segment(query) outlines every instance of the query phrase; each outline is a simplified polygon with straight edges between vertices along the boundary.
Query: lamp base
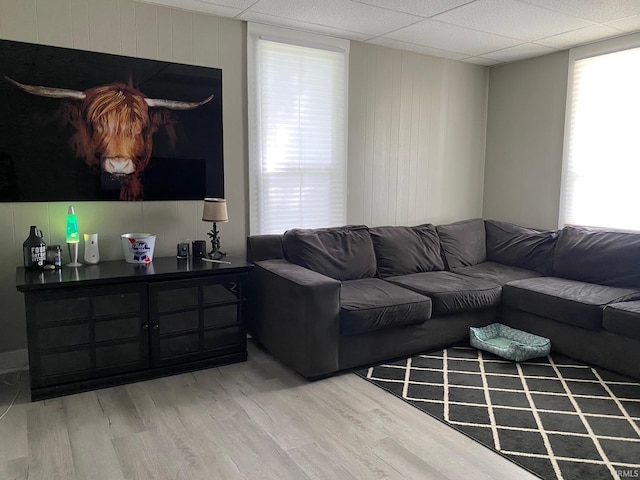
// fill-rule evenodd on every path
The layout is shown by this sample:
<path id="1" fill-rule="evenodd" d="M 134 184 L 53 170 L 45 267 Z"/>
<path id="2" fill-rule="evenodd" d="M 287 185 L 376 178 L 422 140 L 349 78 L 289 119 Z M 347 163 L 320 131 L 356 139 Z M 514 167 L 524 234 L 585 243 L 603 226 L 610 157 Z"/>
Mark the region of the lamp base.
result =
<path id="1" fill-rule="evenodd" d="M 66 264 L 66 266 L 71 267 L 79 267 L 83 265 L 82 263 L 78 262 L 78 243 L 73 242 L 75 243 L 67 242 L 69 253 L 70 259 L 70 263 Z"/>
<path id="2" fill-rule="evenodd" d="M 213 223 L 212 231 L 207 234 L 211 239 L 211 244 L 212 250 L 208 253 L 207 257 L 214 260 L 218 260 L 226 255 L 226 253 L 220 250 L 220 242 L 219 231 L 215 222 Z"/>

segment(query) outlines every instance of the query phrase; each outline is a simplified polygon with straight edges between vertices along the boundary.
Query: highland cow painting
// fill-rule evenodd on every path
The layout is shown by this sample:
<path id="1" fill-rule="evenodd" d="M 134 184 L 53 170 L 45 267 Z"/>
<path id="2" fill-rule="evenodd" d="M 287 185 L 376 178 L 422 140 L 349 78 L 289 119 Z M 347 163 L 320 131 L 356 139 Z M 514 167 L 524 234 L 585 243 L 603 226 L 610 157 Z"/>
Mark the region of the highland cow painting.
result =
<path id="1" fill-rule="evenodd" d="M 217 69 L 0 40 L 0 201 L 141 200 L 182 200 L 224 196 L 222 128 L 222 71 Z"/>

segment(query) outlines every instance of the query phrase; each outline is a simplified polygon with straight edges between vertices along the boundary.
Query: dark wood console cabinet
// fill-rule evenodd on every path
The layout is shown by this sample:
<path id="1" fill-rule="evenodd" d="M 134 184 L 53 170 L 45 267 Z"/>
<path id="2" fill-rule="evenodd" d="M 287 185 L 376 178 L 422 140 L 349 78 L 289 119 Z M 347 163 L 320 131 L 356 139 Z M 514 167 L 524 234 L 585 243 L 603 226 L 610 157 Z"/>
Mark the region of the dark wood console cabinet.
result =
<path id="1" fill-rule="evenodd" d="M 247 275 L 252 265 L 235 258 L 228 258 L 230 265 L 172 258 L 156 258 L 148 265 L 127 264 L 123 261 L 108 261 L 76 268 L 65 267 L 56 271 L 29 271 L 19 267 L 16 272 L 16 286 L 25 299 L 32 401 L 148 378 L 247 360 L 246 332 L 243 318 Z"/>

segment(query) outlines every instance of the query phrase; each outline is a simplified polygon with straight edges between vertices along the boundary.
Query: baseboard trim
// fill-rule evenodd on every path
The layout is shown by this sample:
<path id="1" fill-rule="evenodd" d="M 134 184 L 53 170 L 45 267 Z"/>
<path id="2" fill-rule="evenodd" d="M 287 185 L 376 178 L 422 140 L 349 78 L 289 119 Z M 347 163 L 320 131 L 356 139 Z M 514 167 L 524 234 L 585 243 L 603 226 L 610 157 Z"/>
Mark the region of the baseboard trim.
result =
<path id="1" fill-rule="evenodd" d="M 22 370 L 28 370 L 28 350 L 24 348 L 22 349 L 18 349 L 5 352 L 0 352 L 0 375 L 11 371 Z"/>

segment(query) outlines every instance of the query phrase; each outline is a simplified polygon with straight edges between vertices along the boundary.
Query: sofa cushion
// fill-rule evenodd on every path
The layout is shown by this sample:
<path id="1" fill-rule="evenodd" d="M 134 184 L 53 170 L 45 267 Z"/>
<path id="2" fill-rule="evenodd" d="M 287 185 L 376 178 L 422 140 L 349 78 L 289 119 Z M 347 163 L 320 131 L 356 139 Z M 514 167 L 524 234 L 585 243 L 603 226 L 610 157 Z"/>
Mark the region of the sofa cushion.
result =
<path id="1" fill-rule="evenodd" d="M 634 290 L 607 286 L 554 277 L 541 277 L 514 281 L 507 284 L 503 287 L 503 305 L 516 309 L 587 329 L 596 330 L 602 328 L 602 316 L 605 305 L 616 302 L 640 298 L 640 292 Z"/>
<path id="2" fill-rule="evenodd" d="M 640 233 L 629 232 L 582 227 L 564 227 L 559 235 L 554 254 L 554 276 L 594 283 L 626 288 L 640 288 Z"/>
<path id="3" fill-rule="evenodd" d="M 376 273 L 376 262 L 372 242 L 366 226 L 345 226 L 336 228 L 316 229 L 294 229 L 286 231 L 283 236 L 283 250 L 286 260 L 338 280 L 349 280 L 374 277 Z"/>
<path id="4" fill-rule="evenodd" d="M 433 314 L 449 314 L 486 308 L 494 306 L 500 302 L 501 292 L 501 287 L 495 283 L 486 280 L 458 274 L 451 272 L 428 272 L 388 278 L 386 280 L 400 286 L 405 287 L 431 298 Z"/>
<path id="5" fill-rule="evenodd" d="M 477 278 L 488 280 L 500 285 L 504 285 L 512 281 L 528 278 L 541 277 L 540 273 L 534 271 L 493 262 L 489 261 L 472 266 L 457 268 L 451 271 L 455 273 Z"/>
<path id="6" fill-rule="evenodd" d="M 631 301 L 611 304 L 606 306 L 603 313 L 603 328 L 613 333 L 638 340 L 640 340 L 640 301 Z"/>
<path id="7" fill-rule="evenodd" d="M 440 243 L 435 227 L 429 223 L 415 227 L 393 226 L 369 228 L 369 232 L 373 243 L 376 259 L 378 276 L 384 277 L 431 271 L 444 270 L 444 263 L 441 256 Z"/>
<path id="8" fill-rule="evenodd" d="M 443 252 L 449 269 L 475 265 L 486 260 L 486 249 L 485 226 L 483 219 L 471 219 L 436 227 L 440 240 Z"/>
<path id="9" fill-rule="evenodd" d="M 282 248 L 282 234 L 266 234 L 264 235 L 256 235 L 247 237 L 247 252 L 246 257 L 248 262 L 253 263 L 259 261 L 284 258 Z"/>
<path id="10" fill-rule="evenodd" d="M 348 335 L 359 334 L 381 329 L 415 324 L 425 322 L 431 315 L 431 302 L 429 298 L 379 279 L 361 279 L 343 282 L 340 297 L 340 330 L 342 334 Z"/>
<path id="11" fill-rule="evenodd" d="M 487 260 L 535 271 L 548 276 L 552 275 L 553 254 L 558 234 L 556 231 L 541 231 L 518 226 L 510 223 L 492 220 L 485 220 L 486 238 L 486 248 Z"/>

